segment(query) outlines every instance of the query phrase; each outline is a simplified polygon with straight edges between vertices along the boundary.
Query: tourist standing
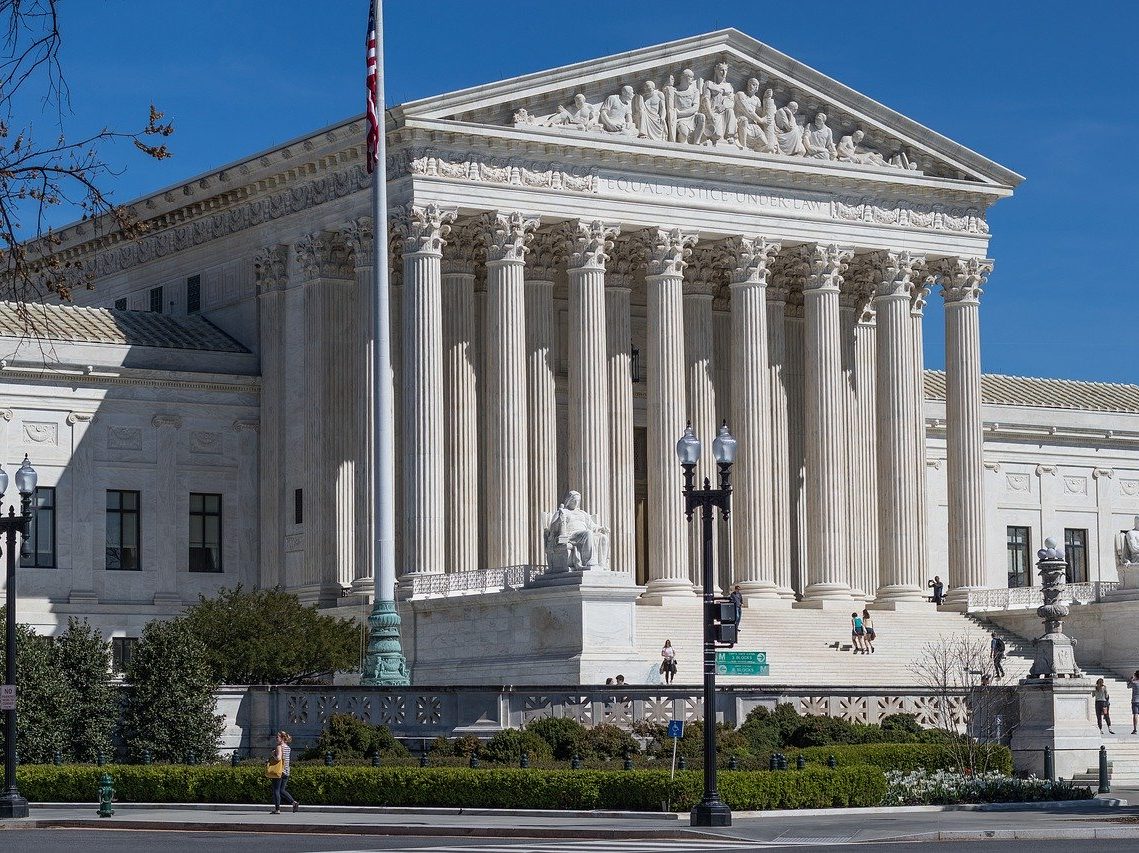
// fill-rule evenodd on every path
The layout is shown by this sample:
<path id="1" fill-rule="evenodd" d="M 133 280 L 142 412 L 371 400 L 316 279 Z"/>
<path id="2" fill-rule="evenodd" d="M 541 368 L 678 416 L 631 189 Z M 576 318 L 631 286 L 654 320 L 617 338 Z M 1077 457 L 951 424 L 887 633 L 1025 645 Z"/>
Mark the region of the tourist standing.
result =
<path id="1" fill-rule="evenodd" d="M 733 604 L 736 624 L 738 633 L 740 623 L 741 623 L 743 599 L 741 588 L 737 583 L 729 596 L 729 600 Z"/>
<path id="2" fill-rule="evenodd" d="M 660 672 L 664 677 L 666 684 L 671 684 L 676 673 L 677 667 L 675 651 L 669 639 L 666 639 L 663 647 L 661 651 L 662 661 L 660 668 Z"/>
<path id="3" fill-rule="evenodd" d="M 1006 648 L 1003 639 L 1001 639 L 995 631 L 991 635 L 990 652 L 995 674 L 999 678 L 1005 676 L 1002 663 Z"/>
<path id="4" fill-rule="evenodd" d="M 1109 734 L 1115 734 L 1111 728 L 1110 713 L 1110 700 L 1103 677 L 1096 680 L 1094 692 L 1095 711 L 1099 730 L 1102 734 L 1104 722 L 1106 721 Z"/>
<path id="5" fill-rule="evenodd" d="M 1139 670 L 1136 670 L 1132 678 L 1128 679 L 1128 683 L 1131 688 L 1132 693 L 1131 702 L 1131 707 L 1133 719 L 1133 727 L 1132 734 L 1139 734 L 1137 730 L 1139 727 Z"/>
<path id="6" fill-rule="evenodd" d="M 272 779 L 273 787 L 273 807 L 271 814 L 279 814 L 282 801 L 291 804 L 293 812 L 297 812 L 300 805 L 287 790 L 287 784 L 290 772 L 291 742 L 291 736 L 283 730 L 276 733 L 276 744 L 273 756 L 273 761 L 283 763 L 283 771 L 280 777 Z"/>
<path id="7" fill-rule="evenodd" d="M 865 633 L 865 643 L 871 653 L 874 653 L 874 642 L 876 638 L 876 632 L 874 627 L 872 618 L 867 609 L 862 610 L 862 622 Z"/>
<path id="8" fill-rule="evenodd" d="M 852 642 L 853 648 L 851 653 L 867 653 L 864 642 L 865 634 L 865 629 L 862 618 L 857 612 L 851 614 Z"/>
<path id="9" fill-rule="evenodd" d="M 939 576 L 935 576 L 933 579 L 927 582 L 927 587 L 931 588 L 933 601 L 934 605 L 941 605 L 944 597 L 944 585 Z"/>

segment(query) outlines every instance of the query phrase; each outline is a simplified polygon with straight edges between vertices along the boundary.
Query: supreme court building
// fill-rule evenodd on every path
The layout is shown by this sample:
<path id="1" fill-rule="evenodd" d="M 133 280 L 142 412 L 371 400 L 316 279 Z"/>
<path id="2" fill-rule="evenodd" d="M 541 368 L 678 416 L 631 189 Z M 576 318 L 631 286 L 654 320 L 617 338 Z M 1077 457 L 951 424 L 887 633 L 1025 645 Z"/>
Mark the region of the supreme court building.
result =
<path id="1" fill-rule="evenodd" d="M 398 105 L 387 120 L 399 583 L 405 643 L 418 677 L 593 678 L 641 655 L 646 613 L 696 619 L 700 568 L 684 510 L 675 444 L 688 420 L 705 445 L 697 475 L 715 478 L 710 441 L 724 419 L 738 440 L 732 521 L 716 530 L 721 583 L 741 585 L 750 608 L 787 611 L 928 608 L 926 580 L 940 574 L 953 607 L 966 610 L 979 591 L 1033 585 L 1032 556 L 1044 536 L 1064 537 L 1086 584 L 1115 582 L 1114 537 L 1139 509 L 1139 387 L 982 375 L 979 332 L 990 261 L 987 210 L 1017 187 L 1021 176 L 733 29 Z M 50 307 L 58 358 L 45 370 L 9 321 L 3 370 L 5 463 L 30 453 L 50 494 L 51 520 L 21 576 L 21 607 L 47 632 L 80 614 L 118 638 L 223 586 L 283 587 L 325 607 L 360 614 L 369 594 L 371 412 L 370 346 L 372 244 L 363 120 L 355 117 L 134 202 L 149 231 L 134 242 L 78 224 L 61 232 L 64 256 L 95 276 L 94 291 L 75 290 L 78 307 Z M 544 583 L 544 523 L 570 488 L 609 535 L 608 565 L 569 585 Z M 923 368 L 923 314 L 929 300 L 944 300 L 945 372 Z"/>

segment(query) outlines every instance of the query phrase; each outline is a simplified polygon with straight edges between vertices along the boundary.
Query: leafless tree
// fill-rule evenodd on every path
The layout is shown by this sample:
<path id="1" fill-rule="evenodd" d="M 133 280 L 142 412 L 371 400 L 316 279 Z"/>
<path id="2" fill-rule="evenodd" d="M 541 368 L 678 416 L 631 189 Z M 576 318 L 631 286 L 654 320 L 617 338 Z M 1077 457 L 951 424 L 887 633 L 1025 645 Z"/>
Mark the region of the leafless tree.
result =
<path id="1" fill-rule="evenodd" d="M 129 142 L 144 155 L 160 160 L 171 156 L 164 142 L 174 128 L 152 104 L 145 124 L 140 130 L 124 131 L 106 128 L 79 138 L 68 138 L 64 125 L 72 106 L 61 62 L 60 0 L 0 0 L 0 24 L 3 28 L 3 47 L 0 53 L 0 298 L 17 302 L 25 321 L 25 332 L 36 333 L 37 325 L 27 306 L 45 299 L 69 300 L 75 287 L 91 287 L 92 272 L 59 257 L 60 241 L 49 225 L 57 210 L 74 209 L 75 219 L 90 220 L 94 234 L 119 231 L 129 238 L 138 236 L 145 227 L 128 208 L 112 203 L 109 186 L 116 174 L 103 155 L 106 146 L 120 140 Z M 28 108 L 38 102 L 40 111 Z"/>
<path id="2" fill-rule="evenodd" d="M 1018 722 L 1018 707 L 1014 688 L 992 683 L 993 672 L 988 639 L 963 633 L 940 636 L 924 645 L 911 666 L 916 679 L 934 693 L 938 727 L 958 735 L 946 739 L 945 746 L 957 766 L 977 772 L 993 769 L 993 756 L 988 744 L 1007 741 Z"/>

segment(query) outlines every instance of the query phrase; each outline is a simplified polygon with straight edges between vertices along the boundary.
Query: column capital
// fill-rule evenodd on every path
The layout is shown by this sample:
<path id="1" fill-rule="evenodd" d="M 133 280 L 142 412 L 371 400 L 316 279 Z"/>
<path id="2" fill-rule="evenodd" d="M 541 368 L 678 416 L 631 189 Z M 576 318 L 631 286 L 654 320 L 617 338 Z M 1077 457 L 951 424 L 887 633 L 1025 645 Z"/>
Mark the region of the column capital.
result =
<path id="1" fill-rule="evenodd" d="M 986 282 L 994 267 L 994 263 L 991 259 L 972 257 L 954 257 L 943 259 L 936 264 L 937 277 L 941 285 L 943 298 L 947 305 L 973 303 L 978 302 Z"/>
<path id="2" fill-rule="evenodd" d="M 425 206 L 403 205 L 393 211 L 392 235 L 402 238 L 404 255 L 419 253 L 441 255 L 457 213 L 456 209 L 445 209 L 434 203 Z"/>
<path id="3" fill-rule="evenodd" d="M 355 270 L 350 258 L 348 247 L 335 233 L 322 231 L 310 234 L 299 239 L 294 246 L 302 271 L 303 278 L 307 281 L 314 281 L 320 279 L 332 279 L 345 280 L 354 278 Z"/>
<path id="4" fill-rule="evenodd" d="M 690 261 L 683 270 L 684 284 L 683 294 L 687 296 L 714 298 L 719 295 L 724 281 L 724 273 L 723 254 L 712 247 L 704 247 L 693 250 Z"/>
<path id="5" fill-rule="evenodd" d="M 804 286 L 804 290 L 811 291 L 840 290 L 844 275 L 850 261 L 854 255 L 854 248 L 830 244 L 816 244 L 811 247 L 810 268 Z"/>
<path id="6" fill-rule="evenodd" d="M 540 224 L 540 218 L 516 211 L 495 211 L 484 214 L 483 223 L 486 239 L 486 258 L 488 263 L 507 262 L 523 263 L 529 250 L 528 245 L 533 238 L 533 232 Z"/>
<path id="7" fill-rule="evenodd" d="M 767 297 L 769 301 L 789 303 L 793 291 L 800 294 L 810 270 L 810 247 L 802 245 L 779 250 L 772 263 L 768 276 Z"/>
<path id="8" fill-rule="evenodd" d="M 638 242 L 644 255 L 648 276 L 660 276 L 664 275 L 681 276 L 687 263 L 687 259 L 698 239 L 697 234 L 685 234 L 680 229 L 650 228 L 639 233 Z"/>
<path id="9" fill-rule="evenodd" d="M 482 260 L 484 230 L 478 221 L 469 221 L 452 227 L 446 241 L 441 264 L 443 274 L 456 274 L 477 275 L 477 270 Z"/>
<path id="10" fill-rule="evenodd" d="M 284 290 L 288 284 L 288 246 L 283 244 L 276 244 L 259 249 L 254 255 L 253 264 L 257 293 L 261 295 L 275 290 Z"/>
<path id="11" fill-rule="evenodd" d="M 559 226 L 558 233 L 563 243 L 568 270 L 588 269 L 605 270 L 610 257 L 608 253 L 613 249 L 615 239 L 620 233 L 619 227 L 608 225 L 599 220 L 572 220 Z"/>
<path id="12" fill-rule="evenodd" d="M 875 278 L 873 295 L 875 299 L 898 297 L 912 298 L 918 282 L 923 280 L 925 267 L 925 257 L 905 250 L 883 250 L 872 253 L 870 263 L 875 273 Z"/>
<path id="13" fill-rule="evenodd" d="M 536 232 L 528 248 L 526 276 L 527 281 L 554 283 L 560 266 L 561 240 L 555 231 Z"/>
<path id="14" fill-rule="evenodd" d="M 369 267 L 374 264 L 374 236 L 373 219 L 369 215 L 352 220 L 339 230 L 339 238 L 349 247 L 356 268 Z"/>
<path id="15" fill-rule="evenodd" d="M 761 236 L 748 237 L 741 236 L 729 238 L 724 245 L 724 257 L 728 264 L 730 285 L 759 285 L 766 286 L 771 266 L 781 247 L 780 242 L 772 242 Z"/>
<path id="16" fill-rule="evenodd" d="M 628 250 L 627 244 L 625 250 L 612 256 L 607 266 L 606 279 L 606 287 L 612 289 L 618 289 L 631 290 L 635 275 L 640 265 L 638 261 Z"/>

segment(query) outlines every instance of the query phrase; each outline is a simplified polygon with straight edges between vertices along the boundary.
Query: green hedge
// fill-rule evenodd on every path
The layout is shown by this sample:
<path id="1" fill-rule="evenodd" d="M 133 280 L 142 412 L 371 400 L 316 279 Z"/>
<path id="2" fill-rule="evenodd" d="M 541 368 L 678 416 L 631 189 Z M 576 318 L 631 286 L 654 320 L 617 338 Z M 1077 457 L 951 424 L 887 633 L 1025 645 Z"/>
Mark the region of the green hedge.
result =
<path id="1" fill-rule="evenodd" d="M 302 804 L 379 806 L 660 810 L 663 801 L 676 810 L 688 810 L 701 799 L 702 775 L 686 770 L 670 781 L 668 771 L 596 771 L 382 767 L 297 767 L 290 778 L 289 789 Z M 125 802 L 185 802 L 252 803 L 269 801 L 270 786 L 260 767 L 150 765 L 90 766 L 28 766 L 18 768 L 18 783 L 22 794 L 34 802 L 97 802 L 97 780 L 102 772 L 112 773 L 117 800 Z M 815 767 L 799 772 L 724 772 L 719 775 L 721 797 L 736 810 L 878 805 L 886 793 L 886 780 L 879 768 L 853 766 L 833 770 Z"/>
<path id="2" fill-rule="evenodd" d="M 799 751 L 808 762 L 825 762 L 832 754 L 840 766 L 869 765 L 885 770 L 905 771 L 957 769 L 954 750 L 939 744 L 895 743 L 871 743 L 867 744 L 808 747 Z M 1012 754 L 1008 747 L 996 744 L 975 746 L 975 750 L 988 752 L 987 768 L 1008 775 L 1012 775 Z M 796 757 L 790 750 L 787 754 L 792 767 Z"/>

